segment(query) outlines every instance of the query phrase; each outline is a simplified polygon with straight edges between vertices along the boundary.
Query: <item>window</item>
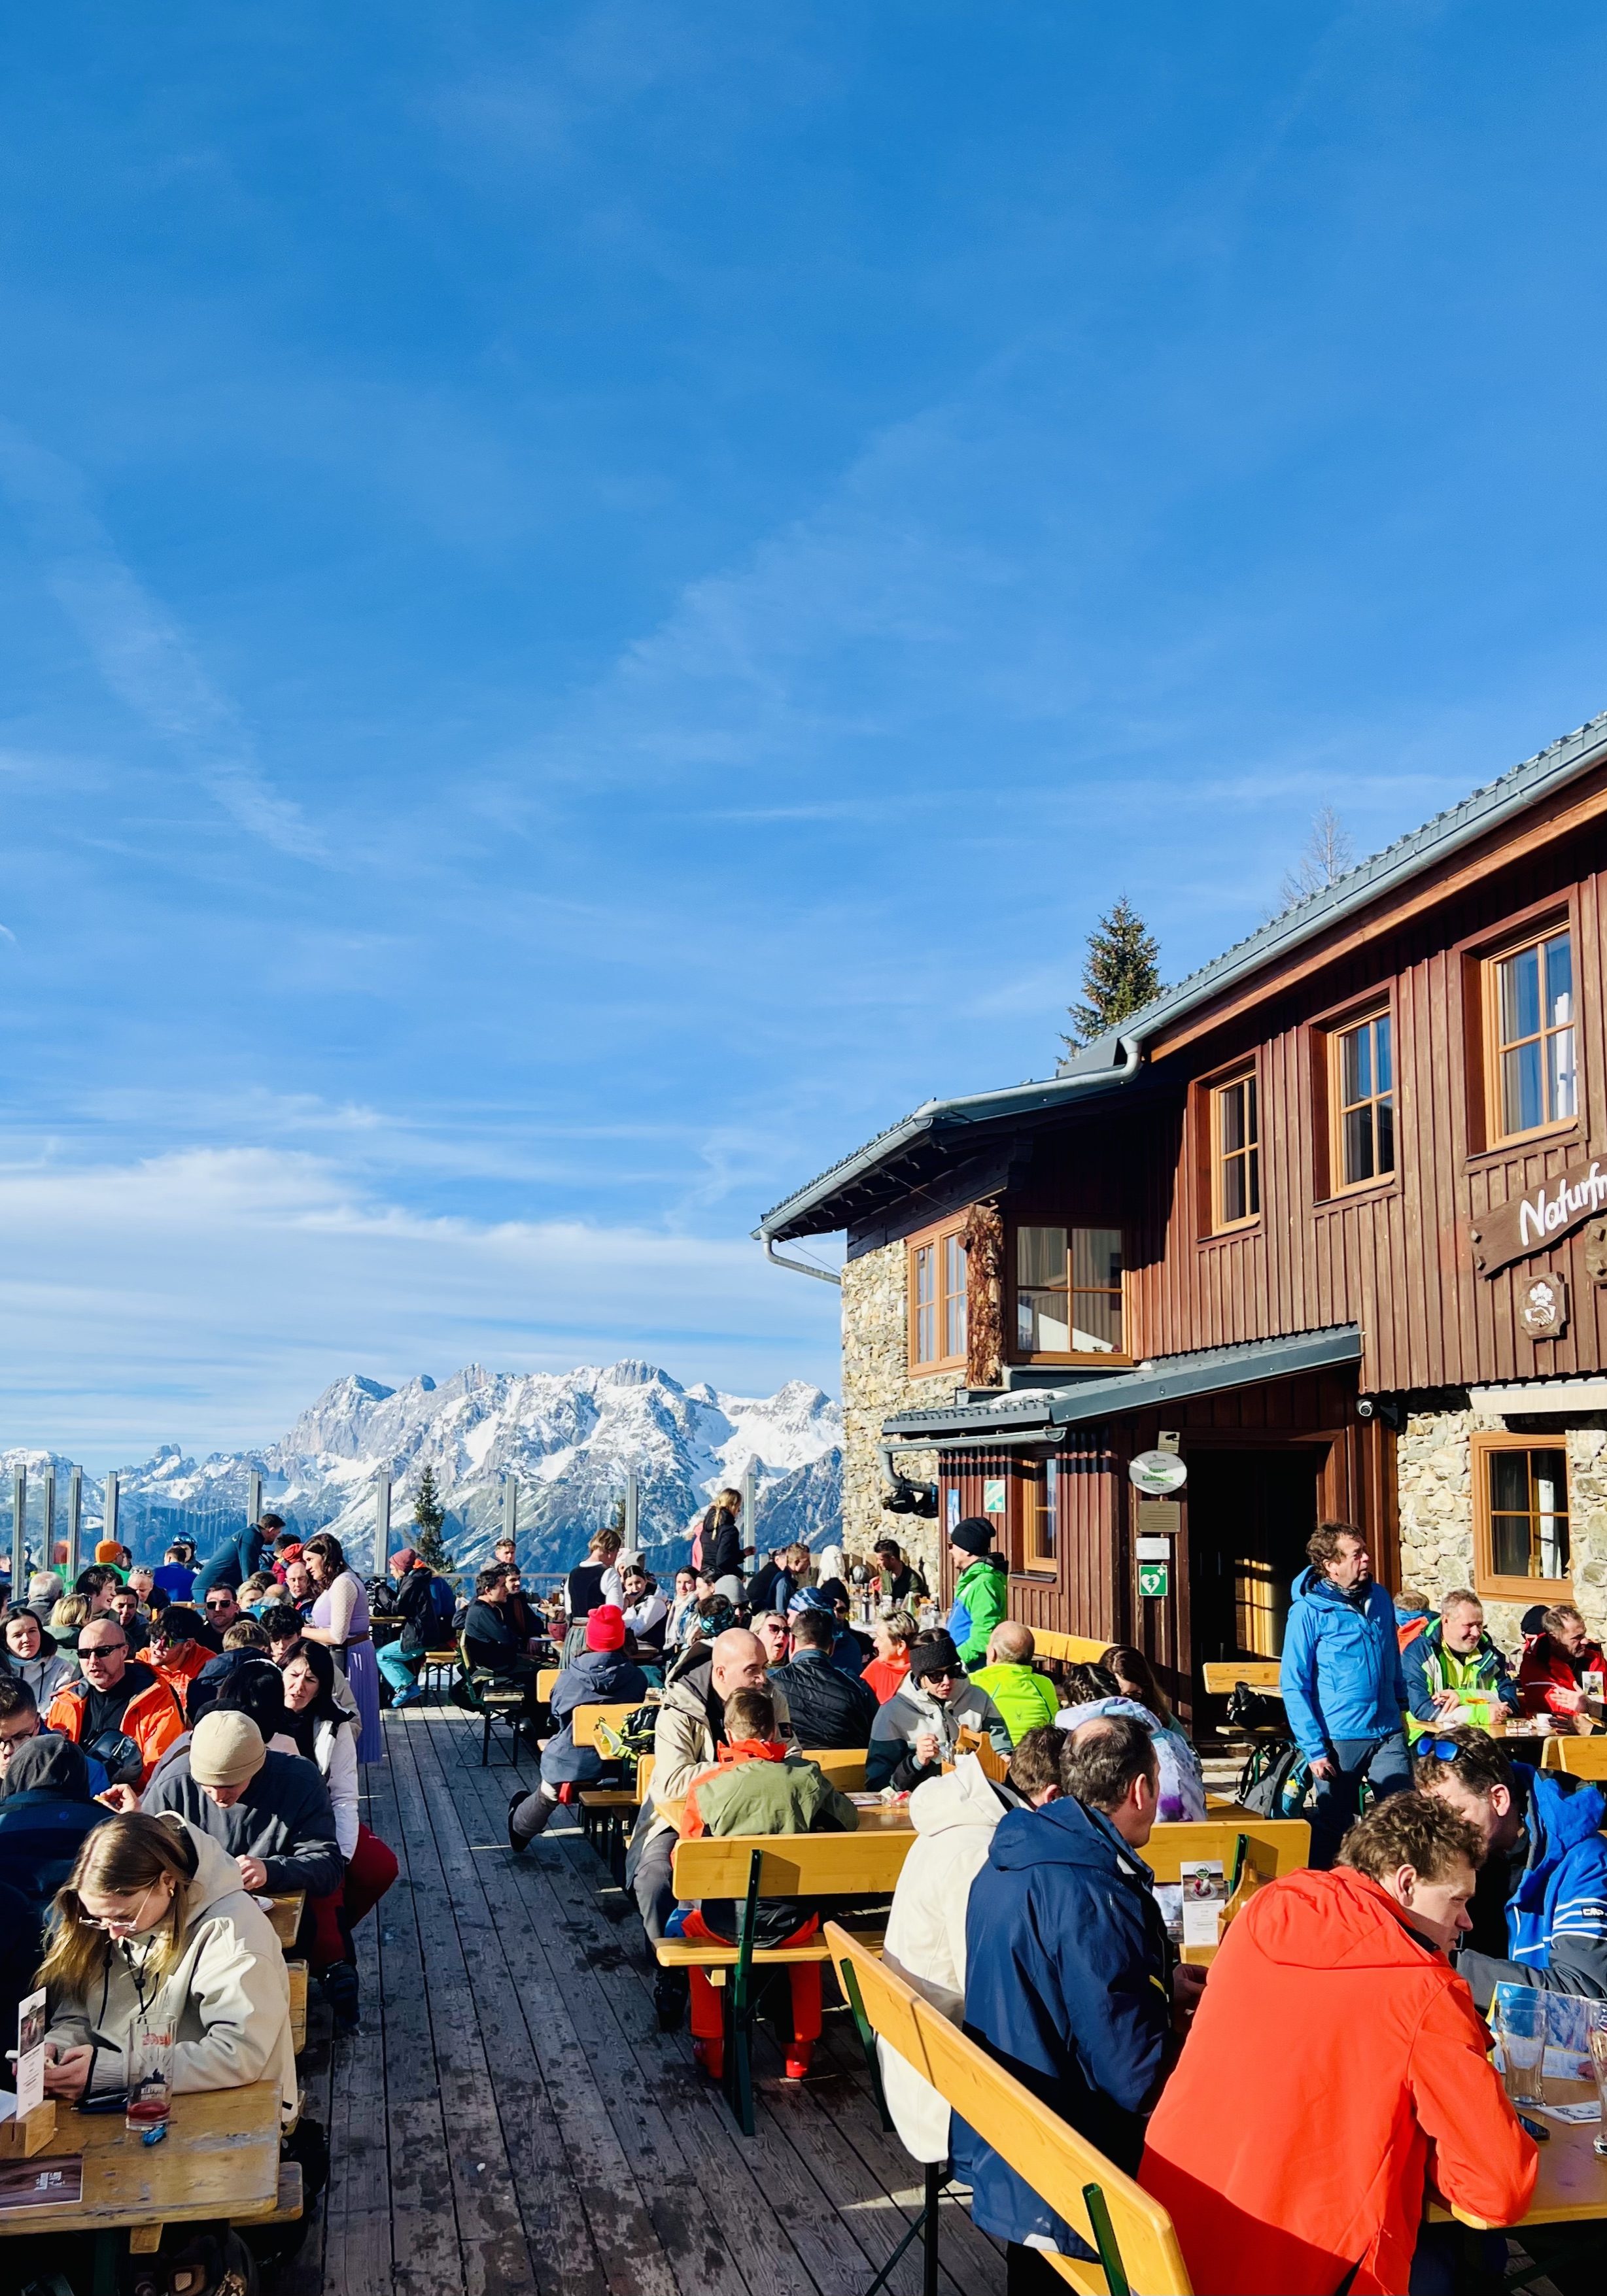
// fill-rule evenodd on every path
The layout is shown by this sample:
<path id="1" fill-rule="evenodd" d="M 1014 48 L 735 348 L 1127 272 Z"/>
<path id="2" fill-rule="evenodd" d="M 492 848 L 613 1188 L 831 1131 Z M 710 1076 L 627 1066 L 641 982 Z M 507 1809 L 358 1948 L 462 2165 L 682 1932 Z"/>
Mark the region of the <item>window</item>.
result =
<path id="1" fill-rule="evenodd" d="M 1478 1590 L 1503 1599 L 1532 1601 L 1537 1594 L 1558 1598 L 1569 1587 L 1570 1567 L 1567 1456 L 1562 1445 L 1496 1433 L 1476 1433 L 1472 1437 L 1475 1496 L 1475 1562 Z"/>
<path id="2" fill-rule="evenodd" d="M 911 1241 L 909 1276 L 910 1323 L 909 1355 L 912 1369 L 963 1367 L 967 1349 L 966 1293 L 967 1258 L 959 1225 L 944 1232 Z"/>
<path id="3" fill-rule="evenodd" d="M 1386 1012 L 1336 1031 L 1330 1037 L 1330 1088 L 1332 1114 L 1332 1185 L 1335 1191 L 1362 1185 L 1393 1173 L 1396 1166 L 1391 1020 Z"/>
<path id="4" fill-rule="evenodd" d="M 1025 1569 L 1054 1569 L 1057 1565 L 1061 1478 L 1061 1462 L 1052 1456 L 1043 1461 L 1029 1479 L 1024 1494 Z"/>
<path id="5" fill-rule="evenodd" d="M 1123 1345 L 1121 1231 L 1109 1228 L 1074 1228 L 1034 1225 L 1017 1227 L 1016 1345 L 1018 1356 L 1027 1357 L 1120 1354 Z"/>
<path id="6" fill-rule="evenodd" d="M 1247 1224 L 1260 1216 L 1259 1102 L 1256 1074 L 1252 1069 L 1212 1088 L 1210 1097 L 1212 1230 L 1219 1232 Z"/>
<path id="7" fill-rule="evenodd" d="M 1564 928 L 1486 962 L 1484 972 L 1490 1132 L 1494 1142 L 1572 1121 L 1578 1113 L 1575 1056 L 1575 1011 L 1570 933 Z"/>

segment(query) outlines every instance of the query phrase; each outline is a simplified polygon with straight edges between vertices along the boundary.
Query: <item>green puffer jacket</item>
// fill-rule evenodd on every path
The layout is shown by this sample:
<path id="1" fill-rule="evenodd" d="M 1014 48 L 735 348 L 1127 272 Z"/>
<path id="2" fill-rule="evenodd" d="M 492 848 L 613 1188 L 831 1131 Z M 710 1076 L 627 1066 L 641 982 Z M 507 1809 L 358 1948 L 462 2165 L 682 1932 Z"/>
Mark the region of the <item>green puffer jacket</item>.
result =
<path id="1" fill-rule="evenodd" d="M 1006 1617 L 1007 1588 L 1004 1570 L 988 1557 L 980 1557 L 966 1567 L 955 1583 L 954 1603 L 945 1624 L 956 1644 L 962 1663 L 969 1669 L 973 1663 L 984 1661 L 993 1629 Z"/>
<path id="2" fill-rule="evenodd" d="M 1029 1664 L 1003 1662 L 972 1670 L 970 1679 L 991 1698 L 1004 1718 L 1013 1743 L 1017 1746 L 1029 1730 L 1053 1723 L 1059 1710 L 1054 1685 Z"/>
<path id="3" fill-rule="evenodd" d="M 711 1835 L 784 1834 L 822 1830 L 857 1831 L 859 1813 L 854 1804 L 832 1786 L 816 1763 L 793 1751 L 780 1760 L 752 1755 L 745 1745 L 734 1751 L 723 1748 L 720 1764 L 694 1781 L 686 1798 L 701 1821 L 701 1831 Z"/>

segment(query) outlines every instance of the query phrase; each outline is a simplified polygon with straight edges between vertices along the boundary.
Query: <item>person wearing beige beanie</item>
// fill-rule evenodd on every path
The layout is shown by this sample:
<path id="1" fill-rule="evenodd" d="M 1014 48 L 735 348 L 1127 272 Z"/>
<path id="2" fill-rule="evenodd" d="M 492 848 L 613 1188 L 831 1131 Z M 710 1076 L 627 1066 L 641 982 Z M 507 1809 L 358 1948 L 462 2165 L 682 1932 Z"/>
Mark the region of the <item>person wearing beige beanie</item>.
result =
<path id="1" fill-rule="evenodd" d="M 299 1754 L 268 1750 L 253 1718 L 220 1702 L 201 1715 L 185 1751 L 176 1754 L 152 1782 L 141 1807 L 151 1814 L 174 1810 L 222 1846 L 234 1860 L 247 1889 L 275 1895 L 304 1890 L 310 1899 L 340 1890 L 345 1876 L 329 1794 L 316 1766 Z"/>
<path id="2" fill-rule="evenodd" d="M 220 1808 L 232 1808 L 264 1767 L 267 1750 L 257 1723 L 246 1713 L 214 1709 L 203 1714 L 192 1734 L 189 1752 L 191 1775 Z"/>

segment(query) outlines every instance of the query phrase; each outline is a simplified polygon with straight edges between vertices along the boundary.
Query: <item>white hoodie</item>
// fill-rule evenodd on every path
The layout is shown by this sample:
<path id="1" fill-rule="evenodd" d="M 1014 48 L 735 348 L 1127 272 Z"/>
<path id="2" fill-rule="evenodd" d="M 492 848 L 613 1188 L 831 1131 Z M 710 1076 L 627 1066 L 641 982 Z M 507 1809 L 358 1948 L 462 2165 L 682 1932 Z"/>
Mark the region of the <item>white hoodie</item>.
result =
<path id="1" fill-rule="evenodd" d="M 296 2118 L 298 2086 L 290 2022 L 289 1981 L 283 1953 L 267 1917 L 242 1885 L 236 1864 L 219 1845 L 174 1813 L 163 1821 L 185 1834 L 198 1853 L 178 1959 L 164 1981 L 144 1983 L 146 2013 L 161 2009 L 174 2017 L 176 2093 L 231 2088 L 269 2079 L 278 2080 L 286 2125 Z M 88 2094 L 103 2094 L 127 2085 L 127 2047 L 141 2004 L 137 1979 L 152 1944 L 150 1935 L 111 1948 L 103 1974 L 92 1983 L 89 1999 L 53 1998 L 46 2038 L 61 2050 L 87 2045 L 94 2048 Z"/>
<path id="2" fill-rule="evenodd" d="M 974 1754 L 966 1754 L 951 1771 L 922 1783 L 910 1796 L 909 1811 L 916 1837 L 899 1874 L 886 1932 L 884 1962 L 953 2021 L 963 2010 L 966 1961 L 966 1916 L 971 1886 L 988 1857 L 991 1836 L 1007 1806 L 987 1779 Z M 879 2039 L 879 2057 L 887 2106 L 906 2152 L 922 2163 L 941 2162 L 948 2156 L 949 2108 L 945 2100 L 902 2058 Z"/>

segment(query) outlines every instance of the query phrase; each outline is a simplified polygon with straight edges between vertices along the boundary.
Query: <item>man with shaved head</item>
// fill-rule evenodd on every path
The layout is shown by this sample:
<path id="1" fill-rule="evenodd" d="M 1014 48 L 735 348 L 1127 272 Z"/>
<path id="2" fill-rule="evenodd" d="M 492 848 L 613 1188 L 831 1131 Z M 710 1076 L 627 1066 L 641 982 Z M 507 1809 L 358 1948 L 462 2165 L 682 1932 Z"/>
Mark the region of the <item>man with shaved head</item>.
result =
<path id="1" fill-rule="evenodd" d="M 692 1779 L 717 1762 L 719 1747 L 726 1742 L 724 1703 L 739 1690 L 773 1689 L 779 1736 L 792 1734 L 784 1694 L 767 1682 L 768 1654 L 757 1635 L 733 1627 L 710 1642 L 693 1641 L 668 1675 L 656 1722 L 650 1798 L 639 1815 L 627 1861 L 627 1886 L 633 1890 L 650 1942 L 660 1939 L 676 1903 L 671 1876 L 678 1808 Z M 677 2030 L 685 2012 L 688 1984 L 684 1972 L 660 1970 L 654 1988 L 661 2028 Z"/>
<path id="2" fill-rule="evenodd" d="M 988 1640 L 986 1666 L 971 1670 L 972 1682 L 990 1697 L 1004 1718 L 1013 1742 L 1018 1744 L 1029 1731 L 1054 1722 L 1060 1703 L 1054 1685 L 1034 1668 L 1035 1643 L 1031 1629 L 1019 1622 L 1005 1620 L 996 1626 Z"/>

